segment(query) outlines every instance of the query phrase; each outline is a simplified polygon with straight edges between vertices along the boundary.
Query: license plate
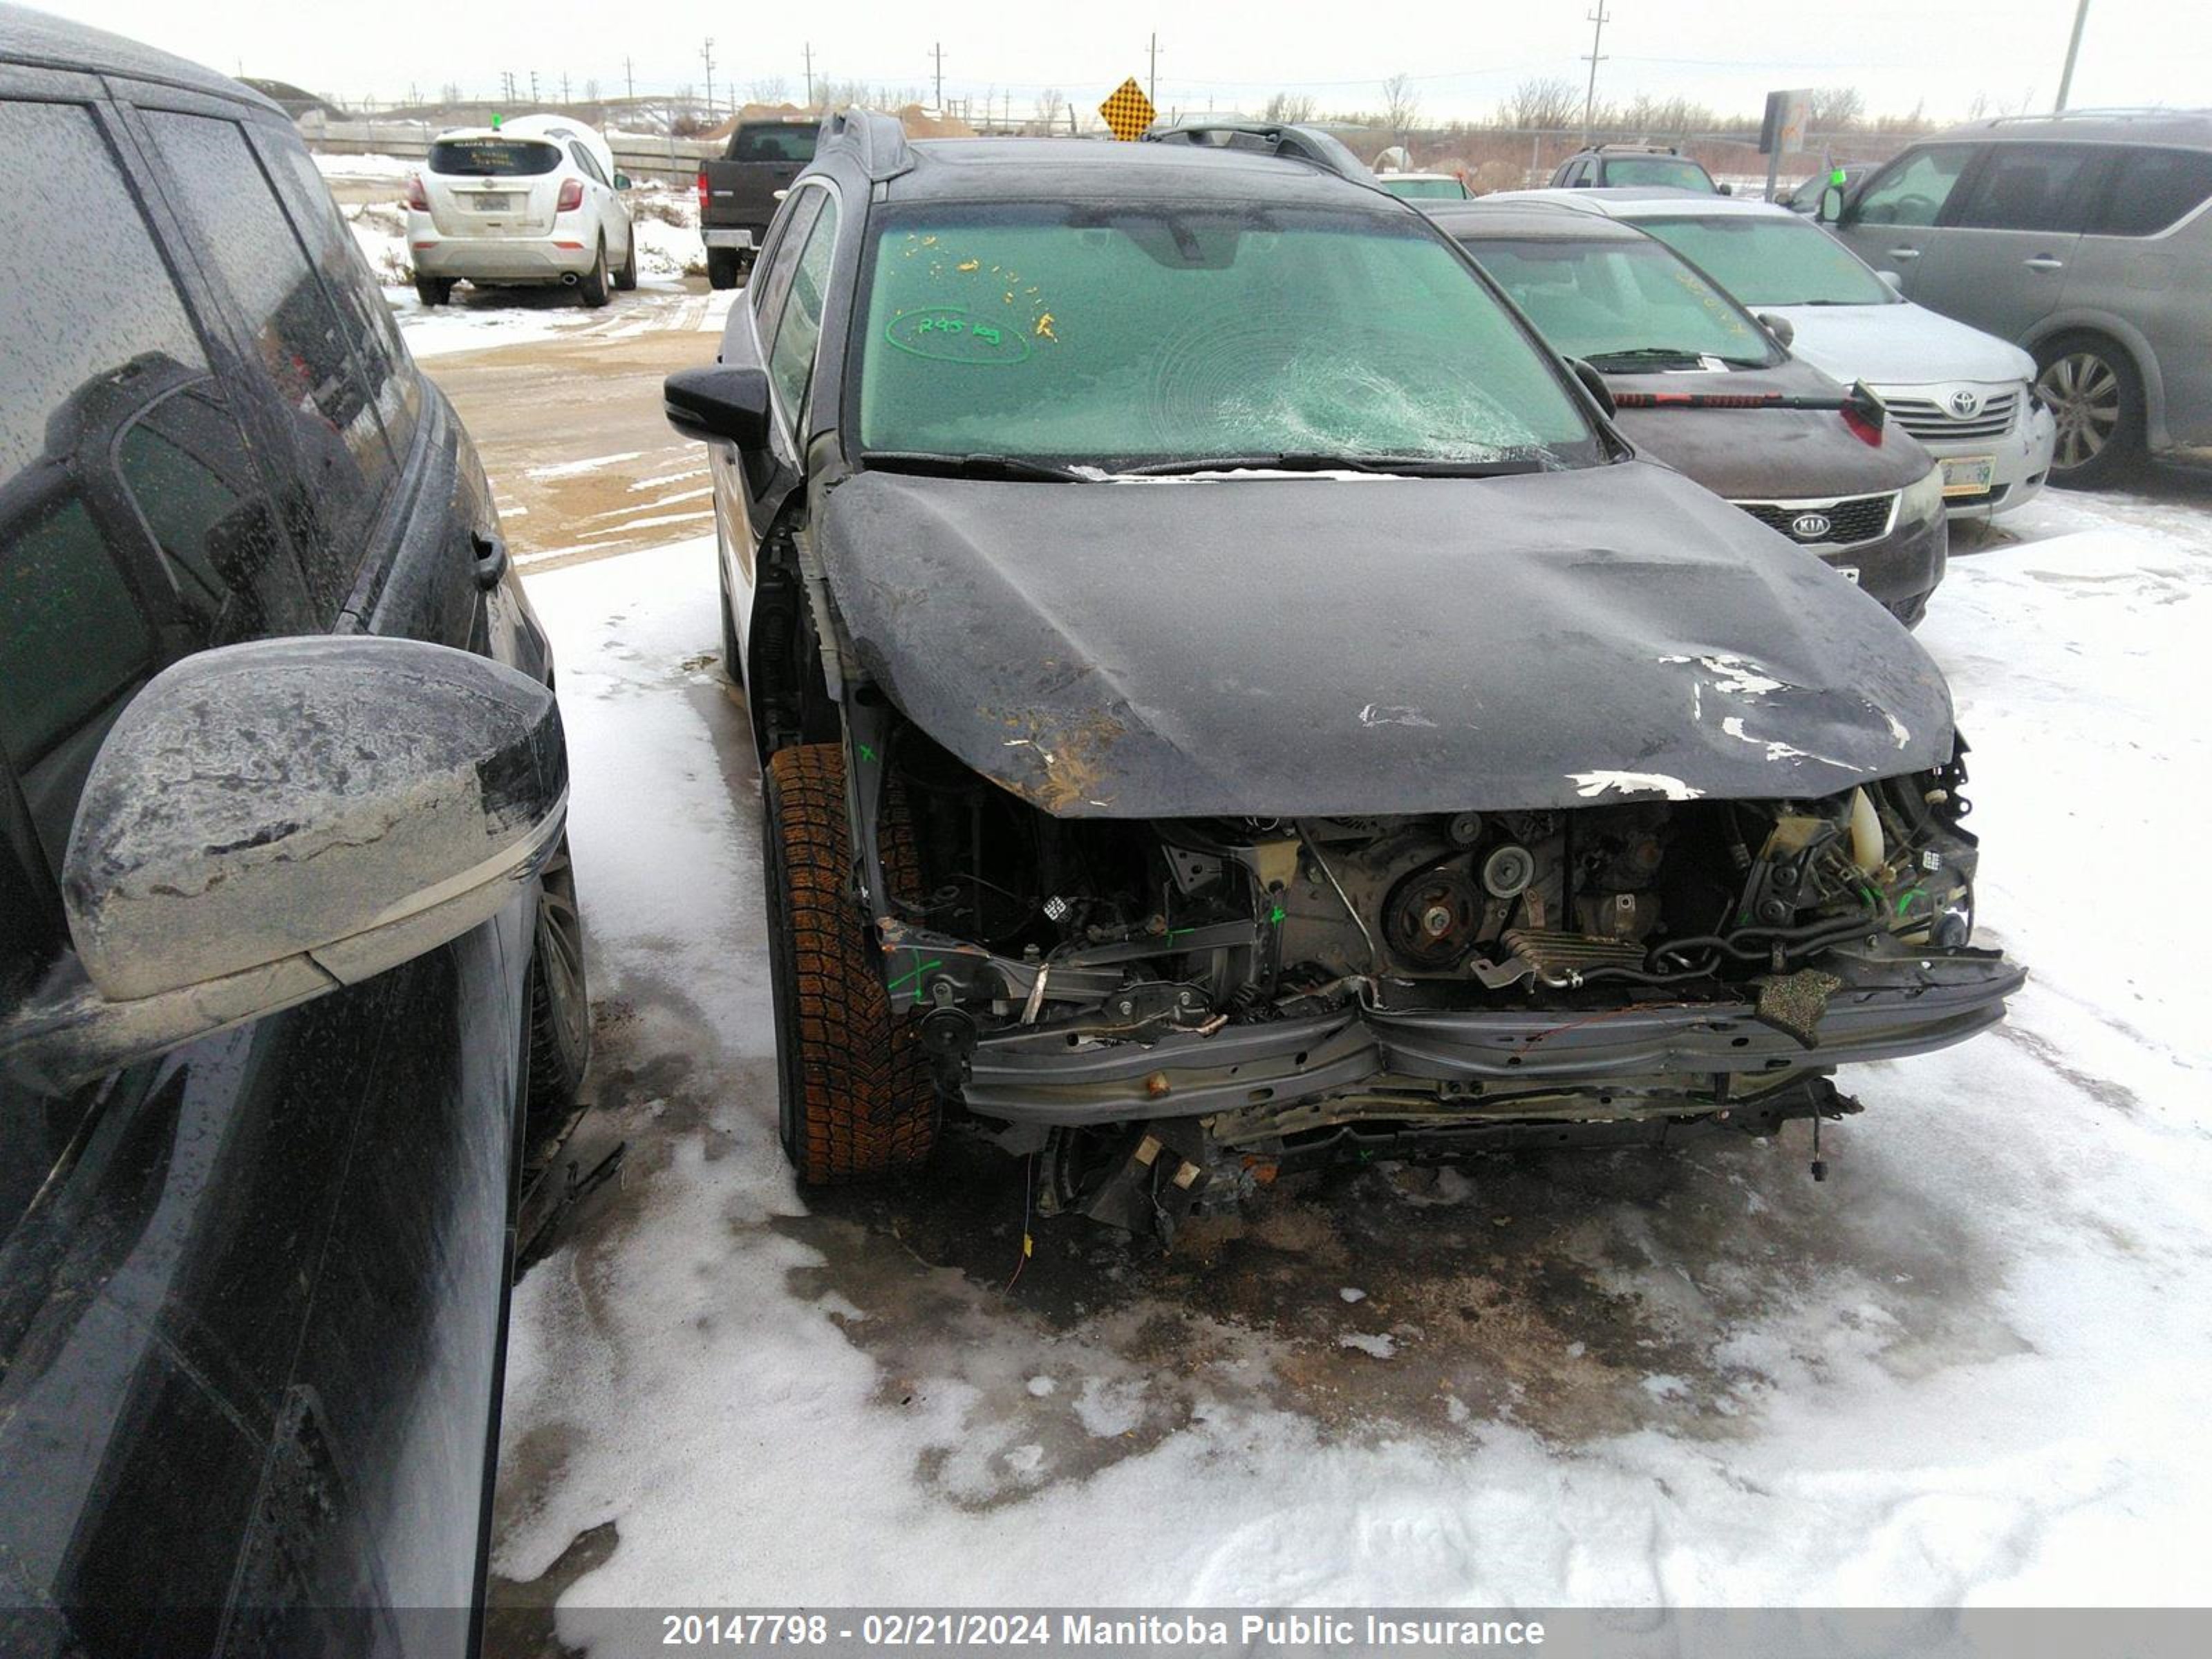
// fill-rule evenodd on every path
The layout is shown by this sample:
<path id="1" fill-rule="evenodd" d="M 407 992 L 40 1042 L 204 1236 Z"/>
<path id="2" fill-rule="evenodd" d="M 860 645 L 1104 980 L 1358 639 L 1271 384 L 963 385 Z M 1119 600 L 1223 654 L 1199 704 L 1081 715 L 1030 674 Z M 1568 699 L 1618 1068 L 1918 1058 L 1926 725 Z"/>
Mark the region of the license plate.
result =
<path id="1" fill-rule="evenodd" d="M 1944 459 L 1942 462 L 1943 493 L 1945 496 L 1985 494 L 1993 487 L 1995 460 L 1993 457 Z"/>
<path id="2" fill-rule="evenodd" d="M 514 199 L 512 193 L 481 192 L 475 196 L 474 202 L 477 210 L 484 212 L 505 212 L 511 208 Z"/>
<path id="3" fill-rule="evenodd" d="M 1862 570 L 1860 566 L 1847 564 L 1834 564 L 1830 567 L 1838 574 L 1856 584 L 1862 584 Z"/>

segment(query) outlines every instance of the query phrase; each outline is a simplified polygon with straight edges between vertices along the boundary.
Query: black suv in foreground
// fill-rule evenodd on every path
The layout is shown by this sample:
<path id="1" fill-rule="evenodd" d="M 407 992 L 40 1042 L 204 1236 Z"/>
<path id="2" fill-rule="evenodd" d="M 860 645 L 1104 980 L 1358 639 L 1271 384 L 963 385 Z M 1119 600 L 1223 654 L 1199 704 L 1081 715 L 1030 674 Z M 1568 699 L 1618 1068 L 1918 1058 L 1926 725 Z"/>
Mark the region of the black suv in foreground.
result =
<path id="1" fill-rule="evenodd" d="M 7 1654 L 465 1653 L 482 1584 L 525 1136 L 562 1121 L 586 1061 L 589 1030 L 566 843 L 567 766 L 546 641 L 507 561 L 485 477 L 453 410 L 416 374 L 368 270 L 289 122 L 245 88 L 112 37 L 0 7 L 0 140 L 40 185 L 0 201 L 0 241 L 18 253 L 0 295 L 0 1643 Z"/>
<path id="2" fill-rule="evenodd" d="M 1825 1079 L 1838 1064 L 1941 1048 L 1996 1022 L 2022 970 L 1971 944 L 1975 843 L 1964 827 L 1962 748 L 1938 670 L 1877 603 L 1729 503 L 1632 452 L 1579 372 L 1553 354 L 1460 248 L 1408 204 L 1306 161 L 1225 147 L 907 141 L 885 117 L 837 116 L 781 210 L 715 365 L 669 377 L 671 421 L 709 444 L 718 498 L 727 668 L 744 680 L 763 756 L 783 1141 L 804 1180 L 833 1182 L 915 1163 L 955 1109 L 1012 1151 L 1042 1154 L 1046 1204 L 1152 1227 L 1303 1161 L 1671 1138 L 1701 1125 L 1755 1132 L 1847 1106 Z"/>

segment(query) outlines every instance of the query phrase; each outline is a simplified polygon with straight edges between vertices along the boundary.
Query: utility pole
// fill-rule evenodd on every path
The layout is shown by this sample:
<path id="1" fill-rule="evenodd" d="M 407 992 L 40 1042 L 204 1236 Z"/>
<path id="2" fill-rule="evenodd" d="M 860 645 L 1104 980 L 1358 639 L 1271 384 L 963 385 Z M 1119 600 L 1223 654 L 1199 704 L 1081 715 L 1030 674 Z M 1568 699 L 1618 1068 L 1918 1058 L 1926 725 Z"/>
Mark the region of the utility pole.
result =
<path id="1" fill-rule="evenodd" d="M 943 106 L 942 71 L 943 52 L 941 42 L 935 44 L 933 50 L 935 62 L 934 77 L 935 105 L 941 113 Z"/>
<path id="2" fill-rule="evenodd" d="M 570 102 L 569 79 L 568 72 L 563 72 L 562 78 L 562 102 L 564 106 Z"/>
<path id="3" fill-rule="evenodd" d="M 2055 104 L 2055 112 L 2063 112 L 2067 108 L 2070 88 L 2089 6 L 2089 0 L 2079 0 Z"/>
<path id="4" fill-rule="evenodd" d="M 708 37 L 703 42 L 702 54 L 705 68 L 708 114 L 709 124 L 713 123 L 715 112 L 713 76 L 713 62 L 712 51 L 714 38 Z"/>
<path id="5" fill-rule="evenodd" d="M 1157 58 L 1158 49 L 1157 32 L 1151 33 L 1148 52 L 1147 100 L 1157 106 Z"/>
<path id="6" fill-rule="evenodd" d="M 635 105 L 635 91 L 633 59 L 627 55 L 624 60 L 627 102 Z"/>
<path id="7" fill-rule="evenodd" d="M 533 107 L 540 102 L 538 72 L 533 69 L 530 73 L 530 101 Z"/>
<path id="8" fill-rule="evenodd" d="M 1610 20 L 1605 11 L 1604 0 L 1599 0 L 1598 10 L 1585 15 L 1594 25 L 1593 46 L 1588 58 L 1590 67 L 1582 133 L 1582 145 L 1586 148 L 1590 141 L 1594 112 L 1595 80 L 1599 64 L 1603 60 L 1600 50 L 1603 27 Z"/>
<path id="9" fill-rule="evenodd" d="M 803 46 L 806 93 L 805 108 L 811 110 L 815 104 L 811 64 L 811 41 Z"/>

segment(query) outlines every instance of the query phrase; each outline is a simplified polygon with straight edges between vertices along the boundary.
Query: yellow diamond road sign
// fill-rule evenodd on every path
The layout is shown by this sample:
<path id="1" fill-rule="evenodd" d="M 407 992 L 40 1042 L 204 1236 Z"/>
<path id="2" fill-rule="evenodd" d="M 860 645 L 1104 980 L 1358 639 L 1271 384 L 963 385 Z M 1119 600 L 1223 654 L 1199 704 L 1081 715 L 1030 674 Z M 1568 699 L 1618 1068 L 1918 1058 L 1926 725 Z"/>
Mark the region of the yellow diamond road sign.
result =
<path id="1" fill-rule="evenodd" d="M 1150 127 L 1155 117 L 1156 110 L 1136 80 L 1130 76 L 1099 107 L 1099 111 L 1115 139 L 1122 141 L 1135 141 Z"/>

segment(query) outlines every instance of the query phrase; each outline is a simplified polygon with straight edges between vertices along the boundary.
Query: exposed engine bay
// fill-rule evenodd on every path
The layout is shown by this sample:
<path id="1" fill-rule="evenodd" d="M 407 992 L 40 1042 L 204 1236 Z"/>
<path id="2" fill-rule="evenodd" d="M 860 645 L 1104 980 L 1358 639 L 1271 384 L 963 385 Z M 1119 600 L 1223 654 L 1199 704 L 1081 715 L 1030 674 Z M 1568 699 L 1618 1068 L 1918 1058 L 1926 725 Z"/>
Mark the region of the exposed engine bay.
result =
<path id="1" fill-rule="evenodd" d="M 1675 1123 L 1766 1107 L 1756 1122 L 1848 1110 L 1824 1080 L 1837 1060 L 1914 1051 L 1958 1040 L 1996 1019 L 2019 971 L 1971 944 L 1975 854 L 1960 761 L 1810 800 L 1636 800 L 1573 808 L 1368 817 L 1121 820 L 1054 817 L 976 775 L 911 726 L 899 727 L 876 779 L 884 884 L 875 911 L 894 1004 L 917 1019 L 940 1090 L 1023 1149 L 1066 1152 L 1086 1131 L 1149 1126 L 1127 1154 L 1200 1188 L 1221 1174 L 1358 1144 L 1415 1156 L 1502 1141 L 1565 1142 L 1576 1126 Z M 1082 1202 L 1086 1179 L 1079 1170 L 1064 1196 Z"/>

